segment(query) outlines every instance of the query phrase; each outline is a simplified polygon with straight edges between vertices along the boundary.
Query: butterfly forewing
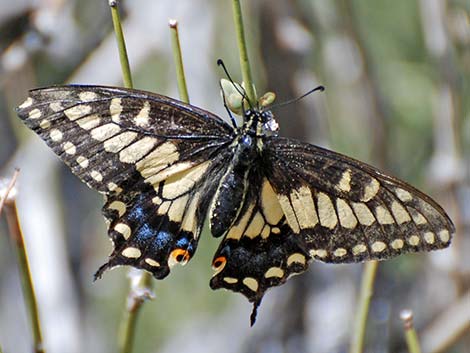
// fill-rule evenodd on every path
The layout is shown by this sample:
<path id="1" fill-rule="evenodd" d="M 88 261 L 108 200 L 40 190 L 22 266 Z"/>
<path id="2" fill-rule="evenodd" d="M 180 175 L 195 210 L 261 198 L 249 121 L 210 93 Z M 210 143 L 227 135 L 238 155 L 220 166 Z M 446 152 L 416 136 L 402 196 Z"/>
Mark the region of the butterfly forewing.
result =
<path id="1" fill-rule="evenodd" d="M 157 278 L 163 278 L 168 272 L 169 263 L 184 262 L 194 253 L 199 235 L 213 190 L 212 181 L 224 167 L 224 160 L 230 152 L 223 147 L 232 140 L 233 129 L 219 118 L 202 110 L 163 96 L 132 90 L 93 86 L 60 86 L 30 91 L 30 96 L 18 109 L 19 115 L 31 129 L 38 133 L 75 174 L 91 187 L 108 196 L 103 212 L 108 222 L 110 236 L 115 246 L 109 262 L 100 269 L 98 276 L 106 268 L 126 264 L 152 271 Z"/>
<path id="2" fill-rule="evenodd" d="M 267 157 L 276 168 L 272 168 L 268 177 L 277 193 L 289 225 L 303 240 L 311 256 L 319 260 L 338 263 L 363 261 L 373 259 L 386 259 L 403 253 L 424 250 L 432 250 L 447 247 L 454 231 L 454 226 L 442 208 L 429 197 L 404 182 L 381 173 L 366 164 L 333 152 L 311 145 L 287 139 L 279 138 L 266 140 Z"/>

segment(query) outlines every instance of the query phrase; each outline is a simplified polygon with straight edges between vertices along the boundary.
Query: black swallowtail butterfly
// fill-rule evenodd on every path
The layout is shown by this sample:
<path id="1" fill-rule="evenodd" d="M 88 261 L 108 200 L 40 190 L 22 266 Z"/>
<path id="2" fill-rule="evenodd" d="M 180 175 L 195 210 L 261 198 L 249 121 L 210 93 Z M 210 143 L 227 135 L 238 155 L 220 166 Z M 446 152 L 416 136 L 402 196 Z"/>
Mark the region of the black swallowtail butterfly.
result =
<path id="1" fill-rule="evenodd" d="M 256 314 L 256 309 L 267 289 L 285 283 L 290 276 L 305 271 L 312 259 L 330 263 L 360 262 L 371 259 L 384 260 L 403 253 L 440 249 L 449 246 L 454 229 L 452 222 L 441 207 L 429 197 L 402 181 L 384 174 L 369 165 L 323 148 L 278 136 L 277 125 L 271 111 L 253 108 L 244 113 L 242 126 L 234 128 L 218 117 L 204 110 L 161 95 L 130 89 L 95 86 L 58 86 L 33 90 L 25 102 L 18 107 L 18 114 L 28 127 L 35 131 L 84 183 L 106 196 L 103 212 L 114 248 L 107 263 L 98 270 L 95 277 L 100 277 L 105 270 L 120 265 L 128 265 L 151 272 L 156 279 L 165 279 L 173 265 L 187 263 L 195 253 L 203 224 L 207 214 L 212 236 L 223 237 L 212 264 L 215 273 L 210 282 L 211 289 L 224 288 L 241 293 L 254 303 L 252 323 Z"/>

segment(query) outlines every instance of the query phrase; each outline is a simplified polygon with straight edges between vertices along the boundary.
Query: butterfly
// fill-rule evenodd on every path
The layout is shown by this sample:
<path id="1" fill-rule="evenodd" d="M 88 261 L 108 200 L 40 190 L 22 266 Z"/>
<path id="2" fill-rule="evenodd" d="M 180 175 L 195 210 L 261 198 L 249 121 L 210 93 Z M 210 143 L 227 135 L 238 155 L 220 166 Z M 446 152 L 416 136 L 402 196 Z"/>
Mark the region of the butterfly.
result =
<path id="1" fill-rule="evenodd" d="M 279 136 L 277 124 L 271 110 L 253 107 L 243 112 L 243 124 L 234 127 L 210 112 L 165 96 L 139 90 L 100 86 L 70 85 L 31 90 L 26 101 L 17 108 L 18 115 L 30 129 L 37 133 L 83 182 L 105 196 L 105 204 L 102 210 L 113 245 L 113 250 L 106 264 L 100 267 L 95 276 L 99 278 L 107 269 L 122 265 L 128 265 L 150 272 L 157 279 L 164 279 L 175 264 L 184 265 L 194 256 L 206 216 L 212 236 L 222 239 L 211 264 L 215 272 L 210 282 L 211 289 L 223 288 L 243 294 L 254 305 L 251 322 L 255 321 L 257 309 L 265 293 L 269 288 L 283 284 L 293 275 L 306 271 L 312 259 L 330 263 L 355 263 L 370 260 L 384 260 L 404 253 L 440 249 L 448 246 L 455 230 L 452 222 L 443 209 L 428 196 L 406 183 L 383 173 L 365 163 L 314 145 Z"/>

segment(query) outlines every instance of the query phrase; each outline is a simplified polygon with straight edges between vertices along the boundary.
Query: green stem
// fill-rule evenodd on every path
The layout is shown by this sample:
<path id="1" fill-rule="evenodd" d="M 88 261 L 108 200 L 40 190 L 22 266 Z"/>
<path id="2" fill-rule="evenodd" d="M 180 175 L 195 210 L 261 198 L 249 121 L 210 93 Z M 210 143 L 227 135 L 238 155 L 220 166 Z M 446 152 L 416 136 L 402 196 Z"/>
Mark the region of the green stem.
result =
<path id="1" fill-rule="evenodd" d="M 117 42 L 120 60 L 122 70 L 124 87 L 128 88 L 132 88 L 133 86 L 128 57 L 124 37 L 120 17 L 117 0 L 109 0 L 109 4 L 111 11 L 112 19 Z"/>
<path id="2" fill-rule="evenodd" d="M 33 338 L 33 352 L 38 353 L 44 353 L 43 345 L 43 341 L 36 297 L 30 270 L 29 262 L 24 242 L 23 234 L 20 225 L 16 201 L 14 198 L 11 200 L 7 200 L 5 204 L 5 212 L 11 238 L 14 243 L 16 249 L 23 293 L 30 319 Z"/>
<path id="3" fill-rule="evenodd" d="M 151 292 L 152 278 L 150 274 L 146 272 L 142 272 L 139 280 L 135 287 L 131 287 L 128 296 L 128 304 L 123 316 L 120 326 L 119 345 L 119 352 L 124 353 L 128 353 L 132 351 L 133 344 L 135 336 L 136 326 L 139 312 L 145 300 L 151 298 Z M 127 88 L 133 88 L 133 84 L 126 47 L 118 8 L 116 0 L 110 0 L 109 3 L 111 11 L 114 29 L 116 36 L 121 65 L 124 86 Z"/>
<path id="4" fill-rule="evenodd" d="M 415 329 L 413 323 L 413 315 L 411 310 L 404 310 L 399 314 L 404 324 L 405 336 L 406 341 L 409 353 L 421 353 L 421 350 L 418 337 Z"/>
<path id="5" fill-rule="evenodd" d="M 169 21 L 172 49 L 176 70 L 176 75 L 178 88 L 180 99 L 184 102 L 189 104 L 189 98 L 187 89 L 182 55 L 180 43 L 179 39 L 178 24 L 176 20 L 171 20 Z"/>
<path id="6" fill-rule="evenodd" d="M 355 321 L 354 329 L 351 341 L 350 353 L 362 353 L 363 351 L 365 334 L 368 314 L 370 305 L 370 301 L 373 294 L 373 287 L 378 265 L 378 261 L 371 261 L 365 263 L 364 267 L 358 306 Z"/>
<path id="7" fill-rule="evenodd" d="M 239 47 L 240 63 L 242 73 L 243 81 L 245 85 L 246 94 L 249 101 L 252 106 L 255 108 L 257 99 L 254 88 L 249 60 L 248 55 L 243 22 L 240 0 L 232 0 L 233 15 L 237 37 L 238 47 Z"/>
<path id="8" fill-rule="evenodd" d="M 147 300 L 154 298 L 151 291 L 152 283 L 152 278 L 149 273 L 141 271 L 140 273 L 135 274 L 131 274 L 131 276 L 141 276 L 135 284 L 131 278 L 131 288 L 128 295 L 126 309 L 123 314 L 123 317 L 121 321 L 119 340 L 119 353 L 127 353 L 132 352 L 133 343 L 134 341 L 138 316 L 143 303 Z"/>

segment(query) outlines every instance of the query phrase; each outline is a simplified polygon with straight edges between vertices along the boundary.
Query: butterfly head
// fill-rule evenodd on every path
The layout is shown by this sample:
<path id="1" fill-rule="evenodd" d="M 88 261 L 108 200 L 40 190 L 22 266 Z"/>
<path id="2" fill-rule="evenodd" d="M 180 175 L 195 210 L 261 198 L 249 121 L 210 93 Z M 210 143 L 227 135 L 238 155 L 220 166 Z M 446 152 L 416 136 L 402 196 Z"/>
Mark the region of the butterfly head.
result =
<path id="1" fill-rule="evenodd" d="M 269 110 L 264 110 L 250 109 L 245 111 L 244 115 L 245 125 L 256 127 L 256 136 L 277 136 L 279 131 L 279 125 L 275 119 L 273 113 Z"/>

